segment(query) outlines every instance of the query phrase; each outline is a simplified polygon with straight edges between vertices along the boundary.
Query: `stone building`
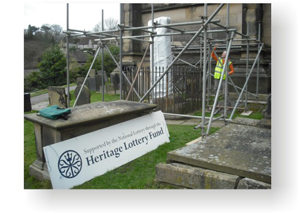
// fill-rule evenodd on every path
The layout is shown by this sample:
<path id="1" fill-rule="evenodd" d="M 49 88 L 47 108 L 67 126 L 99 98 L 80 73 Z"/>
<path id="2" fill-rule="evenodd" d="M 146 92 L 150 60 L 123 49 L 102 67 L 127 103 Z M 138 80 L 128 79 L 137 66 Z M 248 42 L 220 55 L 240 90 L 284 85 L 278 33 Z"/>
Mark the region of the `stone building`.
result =
<path id="1" fill-rule="evenodd" d="M 230 58 L 235 67 L 235 73 L 232 77 L 238 86 L 242 86 L 245 78 L 247 55 L 246 41 L 241 39 L 246 39 L 241 34 L 246 35 L 248 30 L 249 36 L 252 39 L 249 43 L 249 69 L 250 69 L 258 52 L 258 40 L 264 44 L 259 60 L 259 71 L 260 85 L 259 92 L 267 94 L 271 92 L 271 4 L 225 4 L 212 20 L 220 20 L 215 24 L 208 24 L 208 30 L 214 30 L 223 29 L 222 26 L 226 26 L 229 18 L 228 28 L 234 28 L 239 33 L 235 34 L 230 54 Z M 204 4 L 154 4 L 154 19 L 161 17 L 169 17 L 172 23 L 192 22 L 205 20 L 204 11 Z M 134 27 L 147 26 L 152 16 L 151 4 L 121 4 L 121 25 Z M 122 61 L 123 66 L 138 66 L 146 49 L 147 43 L 136 40 L 128 39 L 123 39 L 123 45 L 122 52 L 123 56 Z M 175 57 L 194 35 L 190 34 L 181 35 L 180 32 L 195 31 L 199 30 L 202 24 L 194 24 L 192 25 L 187 24 L 175 27 L 170 31 L 178 33 L 179 35 L 173 35 L 171 40 L 172 52 Z M 200 42 L 201 38 L 199 37 L 191 44 L 190 48 L 185 51 L 181 58 L 183 60 L 194 65 L 199 61 L 201 52 Z M 227 32 L 215 32 L 207 34 L 211 46 L 217 43 L 222 44 L 225 48 Z M 144 30 L 134 30 L 128 31 L 124 30 L 123 37 L 150 34 Z M 220 4 L 207 4 L 207 18 L 217 9 Z M 149 51 L 143 64 L 150 66 L 150 56 Z M 255 90 L 255 84 L 250 80 L 249 90 Z M 174 64 L 185 64 L 181 61 L 178 61 Z M 255 79 L 256 72 L 253 72 L 253 79 Z M 150 40 L 149 37 L 144 40 Z M 234 89 L 230 88 L 231 92 Z"/>

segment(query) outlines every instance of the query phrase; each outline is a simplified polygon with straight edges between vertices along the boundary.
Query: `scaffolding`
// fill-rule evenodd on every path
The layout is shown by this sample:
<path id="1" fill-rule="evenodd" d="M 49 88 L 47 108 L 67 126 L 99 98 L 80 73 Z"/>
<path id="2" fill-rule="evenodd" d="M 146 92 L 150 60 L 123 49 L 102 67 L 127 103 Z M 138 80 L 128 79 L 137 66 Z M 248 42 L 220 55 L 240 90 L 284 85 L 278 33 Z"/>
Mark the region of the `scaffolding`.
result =
<path id="1" fill-rule="evenodd" d="M 184 22 L 161 25 L 154 22 L 154 5 L 151 3 L 151 14 L 152 26 L 142 26 L 138 27 L 126 26 L 120 23 L 117 30 L 97 32 L 92 32 L 69 29 L 69 7 L 67 3 L 67 30 L 65 31 L 67 44 L 67 89 L 69 95 L 69 38 L 81 36 L 95 36 L 99 38 L 95 39 L 98 43 L 98 47 L 91 65 L 85 78 L 74 104 L 76 107 L 77 100 L 98 55 L 101 51 L 103 60 L 103 51 L 106 50 L 110 55 L 120 71 L 120 101 L 122 98 L 122 84 L 125 80 L 131 87 L 127 99 L 132 90 L 139 99 L 139 102 L 143 102 L 147 95 L 152 92 L 155 87 L 178 60 L 196 68 L 199 64 L 200 72 L 202 71 L 202 87 L 202 116 L 194 116 L 177 114 L 163 113 L 169 115 L 201 119 L 201 123 L 194 128 L 196 129 L 201 128 L 202 138 L 208 135 L 212 122 L 218 120 L 222 120 L 227 124 L 232 121 L 232 117 L 240 103 L 244 103 L 245 112 L 248 110 L 247 104 L 249 95 L 258 98 L 259 72 L 259 58 L 264 44 L 260 40 L 260 36 L 255 39 L 249 37 L 249 25 L 247 22 L 247 35 L 238 32 L 235 28 L 228 27 L 230 22 L 229 17 L 230 4 L 227 4 L 227 26 L 220 24 L 220 20 L 213 19 L 218 13 L 223 8 L 225 4 L 220 4 L 214 12 L 209 17 L 207 14 L 207 4 L 204 4 L 204 14 L 199 21 Z M 129 39 L 147 43 L 147 47 L 142 60 L 141 65 L 150 47 L 152 49 L 151 53 L 154 54 L 153 47 L 154 37 L 159 36 L 176 36 L 178 35 L 184 36 L 187 35 L 192 35 L 192 38 L 183 47 L 179 48 L 179 53 L 175 56 L 170 64 L 161 75 L 150 87 L 146 93 L 140 96 L 134 87 L 136 76 L 132 83 L 126 76 L 122 68 L 122 60 L 123 56 L 122 52 L 123 42 L 124 39 Z M 231 49 L 246 46 L 247 50 L 246 69 L 246 78 L 243 88 L 236 86 L 228 74 L 228 65 L 223 70 L 220 80 L 226 75 L 225 86 L 225 92 L 224 111 L 223 115 L 215 118 L 214 115 L 218 101 L 221 88 L 222 81 L 220 81 L 216 92 L 212 109 L 209 117 L 205 117 L 205 110 L 208 105 L 209 98 L 211 94 L 211 59 L 210 54 L 213 50 L 212 45 L 218 43 L 226 43 L 218 48 L 227 51 L 224 65 L 227 65 Z M 228 84 L 232 85 L 239 96 L 228 119 L 227 114 Z M 185 50 L 197 49 L 200 50 L 200 60 L 194 65 L 180 59 Z M 119 64 L 110 52 L 105 42 L 111 40 L 118 40 L 120 47 L 120 53 Z M 248 92 L 248 81 L 256 66 L 257 69 L 256 94 Z M 257 55 L 250 70 L 248 69 L 249 65 L 249 49 L 250 45 L 258 48 Z M 217 40 L 207 36 L 213 33 L 219 33 L 224 31 L 227 35 L 225 40 Z M 179 26 L 186 26 L 191 25 L 200 26 L 199 30 L 195 31 L 187 31 L 177 28 Z M 170 28 L 174 32 L 157 35 L 154 31 L 155 28 Z M 147 34 L 129 36 L 123 36 L 124 31 L 135 31 L 138 30 Z M 200 45 L 191 47 L 192 43 L 200 37 Z M 209 24 L 221 28 L 213 30 L 208 29 Z M 102 101 L 104 101 L 104 84 L 102 84 L 103 88 L 102 93 Z M 104 12 L 102 9 L 102 29 L 103 29 Z M 122 11 L 120 6 L 120 20 L 122 20 Z M 260 30 L 261 26 L 259 24 L 258 29 L 258 35 L 260 35 Z M 240 35 L 241 39 L 235 38 L 235 35 Z M 104 75 L 102 75 L 102 83 L 104 83 Z M 238 45 L 233 45 L 233 42 L 238 42 Z M 244 100 L 241 99 L 244 94 Z M 140 66 L 137 73 L 138 76 Z"/>

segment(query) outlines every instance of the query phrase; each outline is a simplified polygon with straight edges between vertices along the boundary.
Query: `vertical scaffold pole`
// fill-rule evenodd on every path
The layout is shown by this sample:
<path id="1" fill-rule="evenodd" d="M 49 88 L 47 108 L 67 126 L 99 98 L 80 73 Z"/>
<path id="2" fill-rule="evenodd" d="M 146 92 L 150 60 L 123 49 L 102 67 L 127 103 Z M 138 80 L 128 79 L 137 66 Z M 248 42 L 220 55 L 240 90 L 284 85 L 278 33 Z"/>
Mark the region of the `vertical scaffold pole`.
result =
<path id="1" fill-rule="evenodd" d="M 204 49 L 203 74 L 203 78 L 202 85 L 203 83 L 202 94 L 202 129 L 201 127 L 202 138 L 205 134 L 205 112 L 206 90 L 206 79 L 207 61 L 207 25 L 204 29 L 204 45 L 203 49 Z M 204 4 L 204 20 L 206 20 L 207 16 L 207 4 Z"/>
<path id="2" fill-rule="evenodd" d="M 257 66 L 257 74 L 256 89 L 256 99 L 258 99 L 259 87 L 259 78 L 260 70 L 259 72 L 260 64 L 260 57 L 258 57 Z M 258 47 L 259 50 L 260 42 L 260 36 L 261 32 L 260 34 L 261 30 L 261 23 L 259 23 L 258 26 L 258 44 L 259 42 Z"/>
<path id="3" fill-rule="evenodd" d="M 104 49 L 102 46 L 101 50 L 102 66 L 101 64 L 102 70 L 102 102 L 104 102 L 104 95 L 105 95 L 104 91 L 105 87 L 104 74 Z M 104 10 L 102 10 L 102 31 L 104 31 Z"/>
<path id="4" fill-rule="evenodd" d="M 246 69 L 246 79 L 247 79 L 249 71 L 249 38 L 247 38 L 247 54 Z M 248 111 L 248 85 L 246 85 L 245 90 L 245 111 Z M 247 22 L 247 36 L 249 36 L 249 22 Z"/>
<path id="5" fill-rule="evenodd" d="M 151 59 L 152 57 L 150 73 L 151 76 L 150 87 L 153 85 L 154 79 L 154 37 L 152 33 L 151 38 Z M 154 32 L 154 6 L 155 5 L 151 4 L 151 12 L 152 28 L 152 32 Z M 152 90 L 152 95 L 150 101 L 150 103 L 152 103 L 154 98 L 154 93 Z"/>
<path id="6" fill-rule="evenodd" d="M 228 69 L 224 70 L 226 71 L 225 88 L 223 90 L 225 91 L 224 102 L 224 118 L 228 117 L 227 116 L 227 110 L 228 98 L 229 100 L 228 96 L 229 92 L 228 94 L 228 81 L 229 77 L 228 73 Z M 231 5 L 227 4 L 227 28 L 229 28 L 229 22 L 230 24 L 229 18 L 230 10 L 230 6 Z M 226 37 L 227 35 L 226 48 L 228 48 L 229 33 L 227 30 Z M 228 68 L 228 61 L 227 63 L 223 65 L 227 67 L 225 68 Z"/>
<path id="7" fill-rule="evenodd" d="M 120 51 L 119 49 L 120 57 L 120 67 L 119 65 L 120 73 L 120 100 L 122 100 L 122 86 L 123 82 L 122 69 L 122 53 L 123 41 L 122 36 L 123 38 L 122 32 L 123 34 L 123 29 L 120 25 Z M 122 7 L 121 5 L 123 4 L 120 4 L 120 23 L 121 25 L 122 15 Z"/>
<path id="8" fill-rule="evenodd" d="M 66 59 L 67 63 L 67 107 L 70 107 L 70 95 L 69 78 L 69 33 L 67 33 L 66 42 L 67 44 L 67 61 Z M 69 5 L 67 2 L 67 18 L 66 16 L 67 20 L 67 24 L 66 22 L 67 27 L 66 28 L 67 32 L 69 31 Z"/>

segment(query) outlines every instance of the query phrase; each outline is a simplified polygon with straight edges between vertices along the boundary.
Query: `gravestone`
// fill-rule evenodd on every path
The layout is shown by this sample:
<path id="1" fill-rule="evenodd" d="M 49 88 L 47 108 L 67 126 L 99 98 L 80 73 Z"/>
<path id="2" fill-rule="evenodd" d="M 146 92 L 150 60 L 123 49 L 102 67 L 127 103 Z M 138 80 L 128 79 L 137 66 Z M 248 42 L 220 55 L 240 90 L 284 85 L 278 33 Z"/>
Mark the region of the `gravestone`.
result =
<path id="1" fill-rule="evenodd" d="M 104 74 L 104 81 L 105 83 L 108 82 L 108 79 L 106 71 L 102 72 L 104 71 L 101 70 L 97 71 L 97 74 L 101 76 L 101 79 L 103 74 Z"/>
<path id="2" fill-rule="evenodd" d="M 94 91 L 96 91 L 96 78 L 94 77 L 88 77 L 86 83 L 87 81 L 87 83 L 89 90 Z"/>
<path id="3" fill-rule="evenodd" d="M 32 110 L 31 105 L 30 94 L 28 93 L 24 93 L 24 112 L 27 112 Z"/>
<path id="4" fill-rule="evenodd" d="M 115 93 L 116 95 L 114 88 L 114 86 L 110 84 L 111 85 L 105 85 L 105 93 L 111 94 Z"/>
<path id="5" fill-rule="evenodd" d="M 83 84 L 85 78 L 83 77 L 78 77 L 76 80 L 77 86 Z M 85 85 L 86 86 L 88 87 L 88 84 L 86 80 Z"/>
<path id="6" fill-rule="evenodd" d="M 91 69 L 90 74 L 89 72 L 89 77 L 95 77 L 96 73 L 95 69 Z"/>
<path id="7" fill-rule="evenodd" d="M 95 78 L 96 84 L 96 91 L 97 91 L 101 92 L 103 88 L 103 84 L 104 86 L 106 82 L 105 81 L 104 79 L 104 84 L 101 83 L 103 82 L 102 75 L 100 75 L 96 74 Z"/>
<path id="8" fill-rule="evenodd" d="M 48 89 L 49 100 L 49 104 L 50 106 L 55 105 L 57 105 L 63 108 L 67 108 L 67 96 L 65 92 L 65 88 L 64 87 L 56 86 L 49 86 Z"/>
<path id="9" fill-rule="evenodd" d="M 77 106 L 91 103 L 91 93 L 88 87 L 84 85 L 78 99 L 76 104 Z M 79 85 L 78 84 L 75 90 L 75 97 L 76 99 L 78 95 L 81 88 L 82 84 Z"/>
<path id="10" fill-rule="evenodd" d="M 114 89 L 116 95 L 116 91 L 120 88 L 120 70 L 117 68 L 116 67 L 110 75 L 111 81 L 111 82 L 114 86 Z"/>
<path id="11" fill-rule="evenodd" d="M 100 87 L 102 82 L 101 75 L 100 77 L 97 73 L 95 76 L 95 79 L 96 91 L 100 91 Z"/>
<path id="12" fill-rule="evenodd" d="M 79 85 L 83 83 L 84 79 L 83 77 L 78 77 L 76 80 L 77 85 Z"/>

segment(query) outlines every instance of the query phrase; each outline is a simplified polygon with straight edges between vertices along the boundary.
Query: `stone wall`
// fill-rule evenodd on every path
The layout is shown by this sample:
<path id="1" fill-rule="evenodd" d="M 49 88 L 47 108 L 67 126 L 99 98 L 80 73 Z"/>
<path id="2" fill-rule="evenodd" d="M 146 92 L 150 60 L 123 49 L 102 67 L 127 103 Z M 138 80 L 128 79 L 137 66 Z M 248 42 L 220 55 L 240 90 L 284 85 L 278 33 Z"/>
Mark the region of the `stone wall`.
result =
<path id="1" fill-rule="evenodd" d="M 229 24 L 230 28 L 235 28 L 238 32 L 247 34 L 247 26 L 249 23 L 249 34 L 251 38 L 258 38 L 258 25 L 261 24 L 261 31 L 260 40 L 264 43 L 264 47 L 260 56 L 260 77 L 263 80 L 258 93 L 270 93 L 271 84 L 271 4 L 229 4 Z M 204 4 L 154 4 L 154 18 L 165 16 L 171 18 L 171 23 L 199 21 L 204 14 Z M 122 18 L 125 25 L 135 27 L 148 25 L 148 21 L 151 20 L 151 4 L 122 4 Z M 123 52 L 123 65 L 131 65 L 138 66 L 146 49 L 147 43 L 131 40 L 124 39 Z M 232 48 L 230 54 L 230 59 L 238 72 L 231 77 L 237 80 L 239 86 L 244 84 L 245 80 L 246 66 L 246 46 L 241 46 L 241 48 Z M 194 35 L 186 35 L 182 36 L 173 36 L 172 39 L 173 52 L 175 56 L 181 51 L 180 46 L 184 47 L 186 44 Z M 196 64 L 200 57 L 200 48 L 185 51 L 180 58 L 192 64 Z M 213 20 L 220 20 L 220 24 L 227 26 L 227 5 L 226 3 Z M 258 52 L 257 46 L 251 46 L 249 52 L 249 71 Z M 179 29 L 183 29 L 186 31 L 195 31 L 200 29 L 201 25 L 185 25 L 173 27 Z M 214 39 L 226 39 L 226 32 L 220 32 L 218 33 L 210 33 L 208 37 Z M 207 11 L 209 17 L 217 8 L 220 4 L 208 4 Z M 132 31 L 128 32 L 124 32 L 124 36 L 129 35 L 141 35 L 142 31 Z M 144 66 L 150 65 L 150 57 L 149 54 L 145 57 Z M 207 28 L 213 30 L 222 28 L 211 23 Z M 200 44 L 200 39 L 196 39 L 191 46 L 196 46 Z M 243 44 L 241 41 L 235 41 L 235 45 Z M 177 60 L 176 64 L 184 65 L 183 62 Z M 236 34 L 235 38 L 240 40 L 241 36 Z M 212 62 L 212 68 L 213 70 L 216 62 Z M 255 83 L 249 88 L 256 88 Z M 235 91 L 231 86 L 230 91 Z M 219 49 L 217 54 L 221 53 Z"/>
<path id="2" fill-rule="evenodd" d="M 261 38 L 263 43 L 271 47 L 271 4 L 230 4 L 229 11 L 229 26 L 237 29 L 238 32 L 246 34 L 247 32 L 247 21 L 249 24 L 249 35 L 253 38 L 257 38 L 258 29 L 258 23 L 262 24 Z M 204 15 L 204 4 L 180 4 L 183 6 L 171 7 L 165 4 L 154 4 L 154 18 L 163 16 L 170 17 L 172 23 L 196 21 L 200 21 L 202 16 Z M 142 9 L 141 13 L 131 13 L 131 16 L 135 15 L 135 19 L 141 19 L 140 25 L 128 25 L 131 26 L 146 26 L 149 20 L 151 20 L 151 9 L 150 4 L 142 4 Z M 224 5 L 223 7 L 215 17 L 214 20 L 220 20 L 220 24 L 227 26 L 227 5 Z M 179 41 L 184 43 L 194 35 L 187 36 L 173 36 L 174 42 Z M 198 30 L 201 26 L 191 25 L 186 25 L 184 26 L 175 27 L 175 28 L 187 30 Z M 219 4 L 209 4 L 207 10 L 208 17 L 215 11 Z M 220 38 L 224 39 L 227 33 L 215 33 L 210 35 L 213 39 Z M 213 25 L 209 25 L 209 29 L 220 29 L 220 27 Z M 126 21 L 126 17 L 124 17 L 125 24 L 135 24 Z M 124 4 L 124 11 L 126 11 L 126 7 L 129 7 L 128 4 Z M 242 37 L 236 34 L 235 38 L 240 38 Z M 143 51 L 146 47 L 146 44 L 143 44 Z M 134 4 L 136 8 L 138 4 Z M 124 50 L 126 52 L 125 47 Z"/>

